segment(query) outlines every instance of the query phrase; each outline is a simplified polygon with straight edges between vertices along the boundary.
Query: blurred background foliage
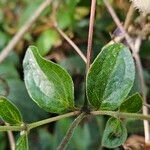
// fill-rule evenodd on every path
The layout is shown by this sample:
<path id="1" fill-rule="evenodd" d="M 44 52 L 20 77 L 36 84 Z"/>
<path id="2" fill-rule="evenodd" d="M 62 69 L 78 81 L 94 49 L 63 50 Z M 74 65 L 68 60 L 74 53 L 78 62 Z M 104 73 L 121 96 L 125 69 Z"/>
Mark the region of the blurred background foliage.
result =
<path id="1" fill-rule="evenodd" d="M 29 31 L 25 34 L 23 39 L 19 41 L 17 45 L 9 55 L 7 59 L 0 65 L 0 94 L 6 96 L 18 106 L 23 115 L 24 120 L 27 122 L 31 122 L 57 115 L 55 114 L 50 114 L 40 109 L 29 97 L 24 84 L 23 77 L 22 61 L 26 50 L 29 45 L 35 45 L 39 48 L 41 55 L 59 64 L 67 70 L 71 75 L 74 81 L 75 89 L 75 100 L 77 104 L 81 106 L 83 104 L 84 96 L 84 87 L 85 65 L 81 58 L 76 54 L 72 48 L 59 34 L 53 26 L 53 15 L 55 10 L 57 23 L 60 28 L 78 45 L 85 55 L 86 55 L 88 28 L 90 8 L 90 0 L 55 0 L 51 6 L 47 7 L 36 22 Z M 44 0 L 0 0 L 0 51 L 3 49 L 18 30 L 35 11 Z M 96 150 L 101 149 L 101 139 L 107 117 L 95 117 L 84 121 L 77 129 L 67 149 L 70 150 Z M 30 135 L 30 150 L 55 150 L 57 146 L 65 134 L 72 120 L 73 119 L 65 119 L 54 123 L 44 126 L 32 131 Z M 116 27 L 105 7 L 102 0 L 97 0 L 97 6 L 95 23 L 94 27 L 93 58 L 94 59 L 104 45 L 111 40 L 111 35 Z M 147 87 L 148 100 L 150 96 L 149 90 L 150 86 L 150 40 L 144 40 L 142 44 L 140 53 L 143 65 L 144 74 Z M 111 2 L 122 22 L 124 21 L 130 5 L 129 0 L 111 0 Z M 129 135 L 135 134 L 139 135 L 143 135 L 143 125 L 141 121 L 127 121 L 128 131 Z M 0 150 L 9 149 L 9 146 L 7 138 L 7 133 L 0 132 Z M 140 89 L 138 77 L 136 77 L 135 83 L 131 93 L 138 91 L 140 92 Z M 138 17 L 139 13 L 140 12 L 136 11 L 134 18 Z M 133 20 L 132 25 L 136 25 L 136 21 Z M 17 138 L 19 134 L 15 133 L 15 138 Z M 89 121 L 89 125 L 85 123 Z M 122 149 L 121 147 L 116 149 Z M 3 124 L 2 120 L 0 123 Z"/>

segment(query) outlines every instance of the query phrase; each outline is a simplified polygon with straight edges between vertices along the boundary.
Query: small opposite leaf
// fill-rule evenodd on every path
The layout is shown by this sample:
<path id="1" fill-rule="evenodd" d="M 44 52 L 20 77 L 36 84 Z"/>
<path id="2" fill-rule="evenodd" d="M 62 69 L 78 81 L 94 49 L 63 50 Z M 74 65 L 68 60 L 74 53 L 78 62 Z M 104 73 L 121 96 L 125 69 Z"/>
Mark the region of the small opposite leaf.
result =
<path id="1" fill-rule="evenodd" d="M 87 82 L 86 86 L 87 90 L 87 95 L 88 99 L 93 106 L 97 109 L 110 110 L 114 110 L 119 107 L 128 94 L 130 90 L 133 85 L 135 73 L 135 68 L 132 56 L 128 48 L 122 44 L 115 44 L 104 47 L 91 66 L 88 73 L 86 81 Z"/>
<path id="2" fill-rule="evenodd" d="M 74 108 L 74 92 L 72 79 L 68 73 L 58 65 L 52 62 L 42 58 L 39 54 L 37 48 L 33 46 L 30 46 L 27 51 L 23 62 L 24 70 L 24 77 L 27 90 L 30 96 L 40 107 L 49 112 L 56 113 L 62 113 L 69 110 L 73 110 Z"/>
<path id="3" fill-rule="evenodd" d="M 103 134 L 102 143 L 104 147 L 111 148 L 115 148 L 123 144 L 125 141 L 127 137 L 127 131 L 125 125 L 119 120 L 115 118 L 110 118 L 107 123 Z"/>
<path id="4" fill-rule="evenodd" d="M 18 124 L 22 124 L 22 118 L 20 113 L 16 106 L 13 104 L 8 100 L 4 97 L 0 97 L 0 117 L 3 121 L 12 125 Z"/>
<path id="5" fill-rule="evenodd" d="M 27 133 L 24 131 L 23 130 L 20 134 L 20 136 L 17 141 L 16 146 L 16 150 L 29 150 L 28 139 Z"/>
<path id="6" fill-rule="evenodd" d="M 131 96 L 127 99 L 121 104 L 120 109 L 121 112 L 136 113 L 141 110 L 142 106 L 142 97 L 137 93 Z"/>

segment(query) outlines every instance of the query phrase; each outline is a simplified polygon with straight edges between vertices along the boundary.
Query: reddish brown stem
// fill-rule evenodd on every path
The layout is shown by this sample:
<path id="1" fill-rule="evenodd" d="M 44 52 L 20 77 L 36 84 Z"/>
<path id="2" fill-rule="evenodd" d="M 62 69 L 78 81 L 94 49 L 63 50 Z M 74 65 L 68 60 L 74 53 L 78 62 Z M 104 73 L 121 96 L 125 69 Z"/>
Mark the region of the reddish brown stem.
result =
<path id="1" fill-rule="evenodd" d="M 93 35 L 93 30 L 94 24 L 95 14 L 96 4 L 96 0 L 92 0 L 91 9 L 90 17 L 89 28 L 88 42 L 87 51 L 87 63 L 86 68 L 87 72 L 90 66 L 92 54 L 92 49 Z"/>

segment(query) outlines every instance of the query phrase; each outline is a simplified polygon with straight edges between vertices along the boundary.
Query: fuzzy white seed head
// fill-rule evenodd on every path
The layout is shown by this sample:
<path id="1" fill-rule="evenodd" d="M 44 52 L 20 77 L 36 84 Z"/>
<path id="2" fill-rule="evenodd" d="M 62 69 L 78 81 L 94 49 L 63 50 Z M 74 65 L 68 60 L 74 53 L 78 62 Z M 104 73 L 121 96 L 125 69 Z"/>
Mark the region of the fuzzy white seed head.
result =
<path id="1" fill-rule="evenodd" d="M 150 14 L 150 0 L 131 0 L 136 8 L 138 9 L 144 13 L 148 14 L 149 12 Z"/>

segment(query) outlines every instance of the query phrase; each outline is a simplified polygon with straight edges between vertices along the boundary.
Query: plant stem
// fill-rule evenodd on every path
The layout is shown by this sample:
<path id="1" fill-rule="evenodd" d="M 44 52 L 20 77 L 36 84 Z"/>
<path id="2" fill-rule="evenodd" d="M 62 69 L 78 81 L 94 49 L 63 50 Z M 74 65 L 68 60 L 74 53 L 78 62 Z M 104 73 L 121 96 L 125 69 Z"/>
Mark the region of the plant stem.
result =
<path id="1" fill-rule="evenodd" d="M 89 29 L 88 39 L 87 52 L 87 56 L 86 71 L 85 78 L 86 80 L 86 75 L 90 67 L 92 54 L 92 49 L 93 35 L 94 22 L 95 16 L 96 4 L 96 0 L 91 0 L 91 10 L 90 14 Z M 86 89 L 85 91 L 85 97 L 83 106 L 82 110 L 83 108 L 83 111 L 88 111 L 88 102 L 86 94 Z"/>
<path id="2" fill-rule="evenodd" d="M 133 42 L 131 38 L 126 32 L 124 28 L 119 19 L 114 10 L 110 4 L 108 0 L 104 0 L 105 5 L 107 8 L 114 21 L 119 29 L 121 30 L 122 34 L 124 34 L 124 36 L 127 42 L 133 53 L 136 53 L 134 51 L 134 47 Z"/>
<path id="3" fill-rule="evenodd" d="M 62 119 L 78 115 L 82 112 L 78 111 L 74 111 L 76 112 L 72 112 L 68 113 L 55 117 L 47 119 L 46 119 L 32 123 L 28 124 L 26 124 L 23 126 L 0 126 L 0 131 L 19 131 L 28 130 L 28 131 L 32 129 L 49 123 Z M 93 115 L 106 115 L 114 117 L 119 117 L 129 119 L 129 118 L 132 119 L 142 120 L 146 120 L 150 121 L 150 115 L 146 115 L 134 113 L 126 113 L 115 111 L 91 111 L 90 114 Z"/>
<path id="4" fill-rule="evenodd" d="M 25 126 L 0 126 L 0 131 L 22 131 L 26 129 Z"/>
<path id="5" fill-rule="evenodd" d="M 83 60 L 86 64 L 87 62 L 87 60 L 85 56 L 75 43 L 60 29 L 56 24 L 55 27 L 56 29 L 64 39 L 72 46 L 77 53 Z"/>
<path id="6" fill-rule="evenodd" d="M 36 122 L 29 124 L 28 125 L 28 130 L 30 130 L 39 126 L 49 123 L 59 120 L 64 118 L 68 118 L 69 117 L 78 115 L 80 112 L 81 111 L 74 111 L 76 112 L 72 112 L 57 116 L 52 118 L 46 119 Z"/>
<path id="7" fill-rule="evenodd" d="M 10 144 L 10 148 L 11 150 L 15 150 L 15 141 L 14 136 L 12 132 L 13 131 L 7 131 L 9 143 Z M 6 126 L 10 126 L 7 122 L 6 124 L 5 122 Z"/>
<path id="8" fill-rule="evenodd" d="M 127 119 L 131 118 L 130 119 L 142 120 L 146 120 L 150 121 L 150 115 L 146 115 L 134 113 L 126 113 L 120 112 L 116 111 L 118 112 L 112 111 L 92 111 L 91 114 L 94 115 L 106 115 L 114 117 L 119 117 Z"/>
<path id="9" fill-rule="evenodd" d="M 88 43 L 87 50 L 87 61 L 86 70 L 87 72 L 90 66 L 92 54 L 92 49 L 93 35 L 93 30 L 94 24 L 95 14 L 96 4 L 96 0 L 90 0 L 92 1 L 91 8 L 90 18 L 89 27 Z"/>
<path id="10" fill-rule="evenodd" d="M 124 29 L 127 30 L 132 20 L 134 12 L 135 8 L 134 10 L 133 4 L 131 4 L 126 17 L 124 24 Z"/>
<path id="11" fill-rule="evenodd" d="M 147 103 L 146 99 L 145 88 L 146 87 L 143 74 L 142 66 L 139 54 L 139 52 L 142 40 L 140 37 L 141 36 L 137 37 L 135 44 L 135 51 L 136 55 L 134 55 L 134 57 L 135 59 L 138 72 L 139 79 L 141 87 L 141 90 L 144 104 L 145 103 Z M 144 127 L 145 141 L 147 144 L 150 140 L 150 125 L 148 121 L 146 120 L 144 120 Z M 148 109 L 147 107 L 143 105 L 143 113 L 144 115 L 148 115 Z"/>
<path id="12" fill-rule="evenodd" d="M 69 128 L 67 132 L 65 137 L 64 137 L 62 141 L 58 147 L 57 150 L 64 150 L 69 142 L 70 141 L 75 129 L 83 119 L 85 117 L 85 113 L 84 112 L 80 114 L 73 122 Z"/>
<path id="13" fill-rule="evenodd" d="M 150 108 L 150 104 L 144 103 L 142 104 L 148 108 Z"/>

